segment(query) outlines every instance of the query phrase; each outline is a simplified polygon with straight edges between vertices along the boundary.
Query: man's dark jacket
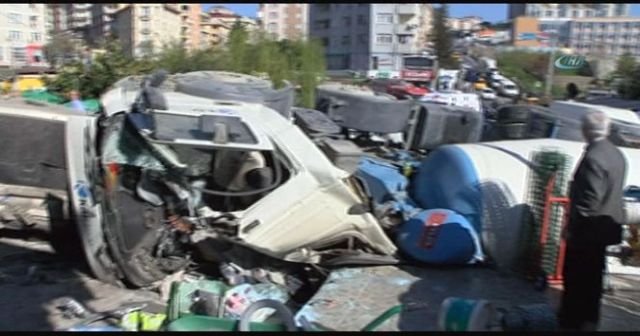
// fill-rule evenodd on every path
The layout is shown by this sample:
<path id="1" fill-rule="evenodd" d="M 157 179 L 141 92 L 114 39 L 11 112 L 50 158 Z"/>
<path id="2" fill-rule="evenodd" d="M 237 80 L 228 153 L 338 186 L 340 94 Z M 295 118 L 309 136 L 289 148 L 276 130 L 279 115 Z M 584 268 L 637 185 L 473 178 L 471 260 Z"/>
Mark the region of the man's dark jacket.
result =
<path id="1" fill-rule="evenodd" d="M 623 191 L 626 172 L 626 161 L 621 151 L 607 139 L 603 139 L 588 145 L 582 160 L 576 170 L 570 191 L 571 207 L 570 221 L 568 229 L 569 243 L 584 245 L 611 245 L 620 243 L 622 232 L 621 225 L 624 221 L 623 198 Z"/>

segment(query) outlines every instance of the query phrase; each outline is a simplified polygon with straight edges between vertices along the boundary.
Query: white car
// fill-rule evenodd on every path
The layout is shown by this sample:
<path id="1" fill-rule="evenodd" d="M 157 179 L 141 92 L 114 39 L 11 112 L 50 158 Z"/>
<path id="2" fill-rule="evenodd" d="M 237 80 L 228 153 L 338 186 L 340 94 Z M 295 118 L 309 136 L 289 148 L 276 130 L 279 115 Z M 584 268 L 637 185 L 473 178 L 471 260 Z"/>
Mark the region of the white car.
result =
<path id="1" fill-rule="evenodd" d="M 499 93 L 503 95 L 503 96 L 512 97 L 519 95 L 519 90 L 515 83 L 504 81 L 500 84 Z"/>
<path id="2" fill-rule="evenodd" d="M 494 100 L 496 99 L 496 95 L 495 91 L 489 88 L 488 88 L 481 90 L 480 93 L 479 92 L 481 98 L 487 100 Z"/>

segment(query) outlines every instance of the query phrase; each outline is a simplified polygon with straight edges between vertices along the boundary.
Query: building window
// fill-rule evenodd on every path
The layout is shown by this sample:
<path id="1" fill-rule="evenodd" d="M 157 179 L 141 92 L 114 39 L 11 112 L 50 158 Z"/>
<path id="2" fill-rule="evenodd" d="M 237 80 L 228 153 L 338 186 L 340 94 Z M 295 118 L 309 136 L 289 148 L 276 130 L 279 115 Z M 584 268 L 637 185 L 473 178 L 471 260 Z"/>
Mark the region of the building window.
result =
<path id="1" fill-rule="evenodd" d="M 627 23 L 624 23 L 624 27 L 625 29 L 629 29 L 631 28 L 631 24 L 629 22 L 625 22 Z"/>
<path id="2" fill-rule="evenodd" d="M 9 23 L 14 24 L 21 24 L 22 22 L 22 15 L 18 13 L 9 13 L 8 18 Z"/>
<path id="3" fill-rule="evenodd" d="M 398 35 L 398 42 L 401 44 L 405 44 L 409 43 L 410 35 Z"/>
<path id="4" fill-rule="evenodd" d="M 35 28 L 33 29 L 37 28 L 37 26 L 38 16 L 30 16 L 30 28 Z"/>
<path id="5" fill-rule="evenodd" d="M 269 14 L 269 18 L 272 19 L 277 19 L 278 15 L 278 13 L 276 12 L 270 12 Z"/>
<path id="6" fill-rule="evenodd" d="M 187 5 L 182 5 L 181 8 L 183 11 L 187 11 L 189 10 L 189 6 Z"/>
<path id="7" fill-rule="evenodd" d="M 31 41 L 34 42 L 38 42 L 42 41 L 42 34 L 40 33 L 31 33 Z"/>
<path id="8" fill-rule="evenodd" d="M 150 7 L 148 6 L 145 6 L 141 7 L 141 15 L 145 16 L 149 16 L 150 14 Z"/>
<path id="9" fill-rule="evenodd" d="M 378 23 L 387 24 L 392 24 L 393 22 L 393 15 L 390 13 L 378 13 L 376 22 Z"/>
<path id="10" fill-rule="evenodd" d="M 344 26 L 349 27 L 351 26 L 351 17 L 346 16 L 342 18 L 344 19 L 343 20 Z"/>
<path id="11" fill-rule="evenodd" d="M 593 12 L 591 10 L 587 10 L 586 13 L 586 17 L 593 17 Z"/>
<path id="12" fill-rule="evenodd" d="M 546 11 L 545 16 L 547 17 L 551 17 L 553 16 L 553 12 L 551 11 Z"/>
<path id="13" fill-rule="evenodd" d="M 376 42 L 379 44 L 391 44 L 392 42 L 392 35 L 390 34 L 377 34 L 376 37 Z"/>
<path id="14" fill-rule="evenodd" d="M 343 36 L 342 37 L 342 45 L 350 45 L 351 43 L 351 37 L 349 35 L 345 35 Z"/>
<path id="15" fill-rule="evenodd" d="M 0 62 L 4 61 L 4 51 L 2 46 L 0 46 Z"/>
<path id="16" fill-rule="evenodd" d="M 20 41 L 22 38 L 22 33 L 19 31 L 9 31 L 9 35 L 8 36 L 10 41 Z"/>
<path id="17" fill-rule="evenodd" d="M 269 23 L 267 27 L 268 31 L 274 33 L 277 31 L 277 24 L 275 23 Z"/>
<path id="18" fill-rule="evenodd" d="M 359 35 L 358 36 L 358 42 L 361 44 L 367 44 L 368 41 L 367 34 L 361 34 Z"/>
<path id="19" fill-rule="evenodd" d="M 358 15 L 357 20 L 358 24 L 361 25 L 366 25 L 367 23 L 366 19 L 364 15 Z"/>
<path id="20" fill-rule="evenodd" d="M 379 64 L 378 58 L 377 56 L 373 56 L 372 59 L 372 68 L 373 70 L 377 70 L 378 68 L 378 62 Z"/>
<path id="21" fill-rule="evenodd" d="M 15 47 L 11 49 L 11 55 L 13 62 L 25 62 L 26 60 L 26 51 L 24 47 Z"/>

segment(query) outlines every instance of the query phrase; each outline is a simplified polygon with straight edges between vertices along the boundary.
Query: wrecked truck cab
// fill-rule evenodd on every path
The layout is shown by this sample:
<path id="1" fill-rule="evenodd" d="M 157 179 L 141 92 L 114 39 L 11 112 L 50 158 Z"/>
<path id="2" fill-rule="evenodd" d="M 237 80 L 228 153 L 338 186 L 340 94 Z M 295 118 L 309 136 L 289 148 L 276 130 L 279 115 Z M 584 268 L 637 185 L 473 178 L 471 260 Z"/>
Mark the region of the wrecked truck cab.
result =
<path id="1" fill-rule="evenodd" d="M 102 201 L 103 225 L 109 249 L 124 278 L 135 286 L 146 286 L 187 265 L 195 246 L 215 250 L 225 246 L 242 246 L 274 258 L 297 263 L 330 263 L 342 256 L 357 258 L 353 253 L 356 249 L 374 256 L 395 256 L 396 248 L 372 214 L 366 210 L 365 201 L 347 172 L 336 167 L 302 131 L 279 113 L 261 104 L 209 99 L 155 86 L 153 95 L 161 94 L 160 103 L 140 104 L 141 87 L 117 86 L 103 95 L 104 118 L 99 147 L 104 195 Z"/>

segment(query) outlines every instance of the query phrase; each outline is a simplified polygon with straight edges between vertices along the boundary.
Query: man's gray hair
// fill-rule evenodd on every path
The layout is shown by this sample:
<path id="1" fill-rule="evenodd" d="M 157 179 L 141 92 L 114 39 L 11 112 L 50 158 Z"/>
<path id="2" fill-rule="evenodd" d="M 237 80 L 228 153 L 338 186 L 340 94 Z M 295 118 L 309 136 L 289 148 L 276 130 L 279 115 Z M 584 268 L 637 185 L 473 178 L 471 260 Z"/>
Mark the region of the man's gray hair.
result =
<path id="1" fill-rule="evenodd" d="M 608 116 L 604 113 L 600 111 L 591 111 L 586 114 L 582 119 L 582 127 L 585 135 L 588 141 L 599 140 L 597 139 L 608 137 L 610 130 L 610 120 Z"/>

